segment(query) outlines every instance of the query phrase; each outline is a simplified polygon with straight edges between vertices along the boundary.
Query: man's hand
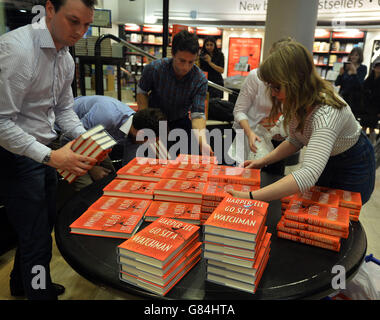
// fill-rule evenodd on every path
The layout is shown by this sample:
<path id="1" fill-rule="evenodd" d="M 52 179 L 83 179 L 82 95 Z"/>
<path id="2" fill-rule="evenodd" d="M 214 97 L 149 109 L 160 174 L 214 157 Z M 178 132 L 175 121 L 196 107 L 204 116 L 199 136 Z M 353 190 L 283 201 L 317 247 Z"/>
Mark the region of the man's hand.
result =
<path id="1" fill-rule="evenodd" d="M 81 155 L 74 152 L 71 148 L 73 141 L 71 141 L 61 148 L 56 150 L 52 150 L 51 155 L 51 160 L 46 164 L 57 169 L 61 169 L 66 170 L 78 176 L 82 176 L 83 175 L 96 164 L 96 159 Z"/>

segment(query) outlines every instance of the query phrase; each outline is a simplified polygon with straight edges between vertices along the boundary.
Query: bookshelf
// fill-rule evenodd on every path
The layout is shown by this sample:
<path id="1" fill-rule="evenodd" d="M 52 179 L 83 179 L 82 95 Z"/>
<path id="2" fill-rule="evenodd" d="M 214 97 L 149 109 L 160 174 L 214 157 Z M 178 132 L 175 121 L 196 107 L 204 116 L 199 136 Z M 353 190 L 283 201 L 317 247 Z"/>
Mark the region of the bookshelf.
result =
<path id="1" fill-rule="evenodd" d="M 334 62 L 343 63 L 347 61 L 350 51 L 356 46 L 361 46 L 364 50 L 364 44 L 366 35 L 365 31 L 358 30 L 354 29 L 345 31 L 329 31 L 322 29 L 316 29 L 313 49 L 313 55 L 314 63 L 319 73 L 323 78 L 327 78 L 331 80 L 328 76 L 328 72 L 334 67 Z"/>

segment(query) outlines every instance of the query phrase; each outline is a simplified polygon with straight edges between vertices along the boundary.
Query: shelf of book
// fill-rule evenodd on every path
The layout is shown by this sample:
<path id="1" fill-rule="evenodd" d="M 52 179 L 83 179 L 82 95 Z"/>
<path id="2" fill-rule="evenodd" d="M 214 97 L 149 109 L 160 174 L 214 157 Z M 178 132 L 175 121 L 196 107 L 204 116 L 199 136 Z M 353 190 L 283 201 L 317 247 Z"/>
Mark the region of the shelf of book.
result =
<path id="1" fill-rule="evenodd" d="M 336 77 L 332 73 L 332 71 L 337 72 L 331 69 L 336 62 L 343 63 L 347 61 L 350 51 L 356 46 L 364 47 L 366 32 L 358 30 L 344 31 L 330 31 L 322 29 L 316 29 L 313 47 L 313 55 L 314 63 L 317 68 L 317 72 L 324 78 L 328 80 L 335 80 Z"/>

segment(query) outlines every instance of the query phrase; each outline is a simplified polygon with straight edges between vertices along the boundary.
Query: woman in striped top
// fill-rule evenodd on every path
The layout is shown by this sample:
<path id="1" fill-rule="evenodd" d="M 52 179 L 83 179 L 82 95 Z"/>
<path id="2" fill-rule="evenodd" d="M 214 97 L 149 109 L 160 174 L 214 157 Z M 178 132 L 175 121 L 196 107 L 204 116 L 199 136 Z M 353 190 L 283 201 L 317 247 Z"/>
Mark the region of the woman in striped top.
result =
<path id="1" fill-rule="evenodd" d="M 231 194 L 236 197 L 250 198 L 265 201 L 275 200 L 299 192 L 304 192 L 314 185 L 318 185 L 361 193 L 363 204 L 367 202 L 373 190 L 375 181 L 375 159 L 373 147 L 364 133 L 346 102 L 335 93 L 330 83 L 320 78 L 314 67 L 312 56 L 304 46 L 296 42 L 290 42 L 268 56 L 259 69 L 259 78 L 266 83 L 271 90 L 273 101 L 272 116 L 282 112 L 285 126 L 289 128 L 289 137 L 275 149 L 263 158 L 244 162 L 244 168 L 261 168 L 285 158 L 300 150 L 303 146 L 307 146 L 301 168 L 295 171 L 272 184 L 251 193 L 233 191 Z"/>

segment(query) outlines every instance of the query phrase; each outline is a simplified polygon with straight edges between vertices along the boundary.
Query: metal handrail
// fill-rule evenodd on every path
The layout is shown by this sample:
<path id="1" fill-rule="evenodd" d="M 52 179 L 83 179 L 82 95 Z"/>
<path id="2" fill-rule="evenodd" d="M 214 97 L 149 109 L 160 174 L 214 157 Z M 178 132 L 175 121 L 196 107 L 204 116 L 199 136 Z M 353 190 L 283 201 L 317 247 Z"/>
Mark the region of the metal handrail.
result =
<path id="1" fill-rule="evenodd" d="M 147 57 L 153 60 L 157 60 L 158 58 L 152 55 L 140 48 L 112 34 L 106 34 L 99 36 L 95 44 L 95 56 L 96 60 L 95 69 L 95 84 L 96 94 L 103 95 L 104 93 L 103 80 L 102 75 L 103 77 L 103 71 L 101 65 L 101 47 L 100 45 L 103 40 L 107 38 L 110 38 L 122 44 L 126 47 L 135 51 L 142 55 Z M 237 92 L 230 89 L 224 87 L 208 80 L 208 85 L 218 90 L 226 92 L 230 94 L 237 95 Z"/>

